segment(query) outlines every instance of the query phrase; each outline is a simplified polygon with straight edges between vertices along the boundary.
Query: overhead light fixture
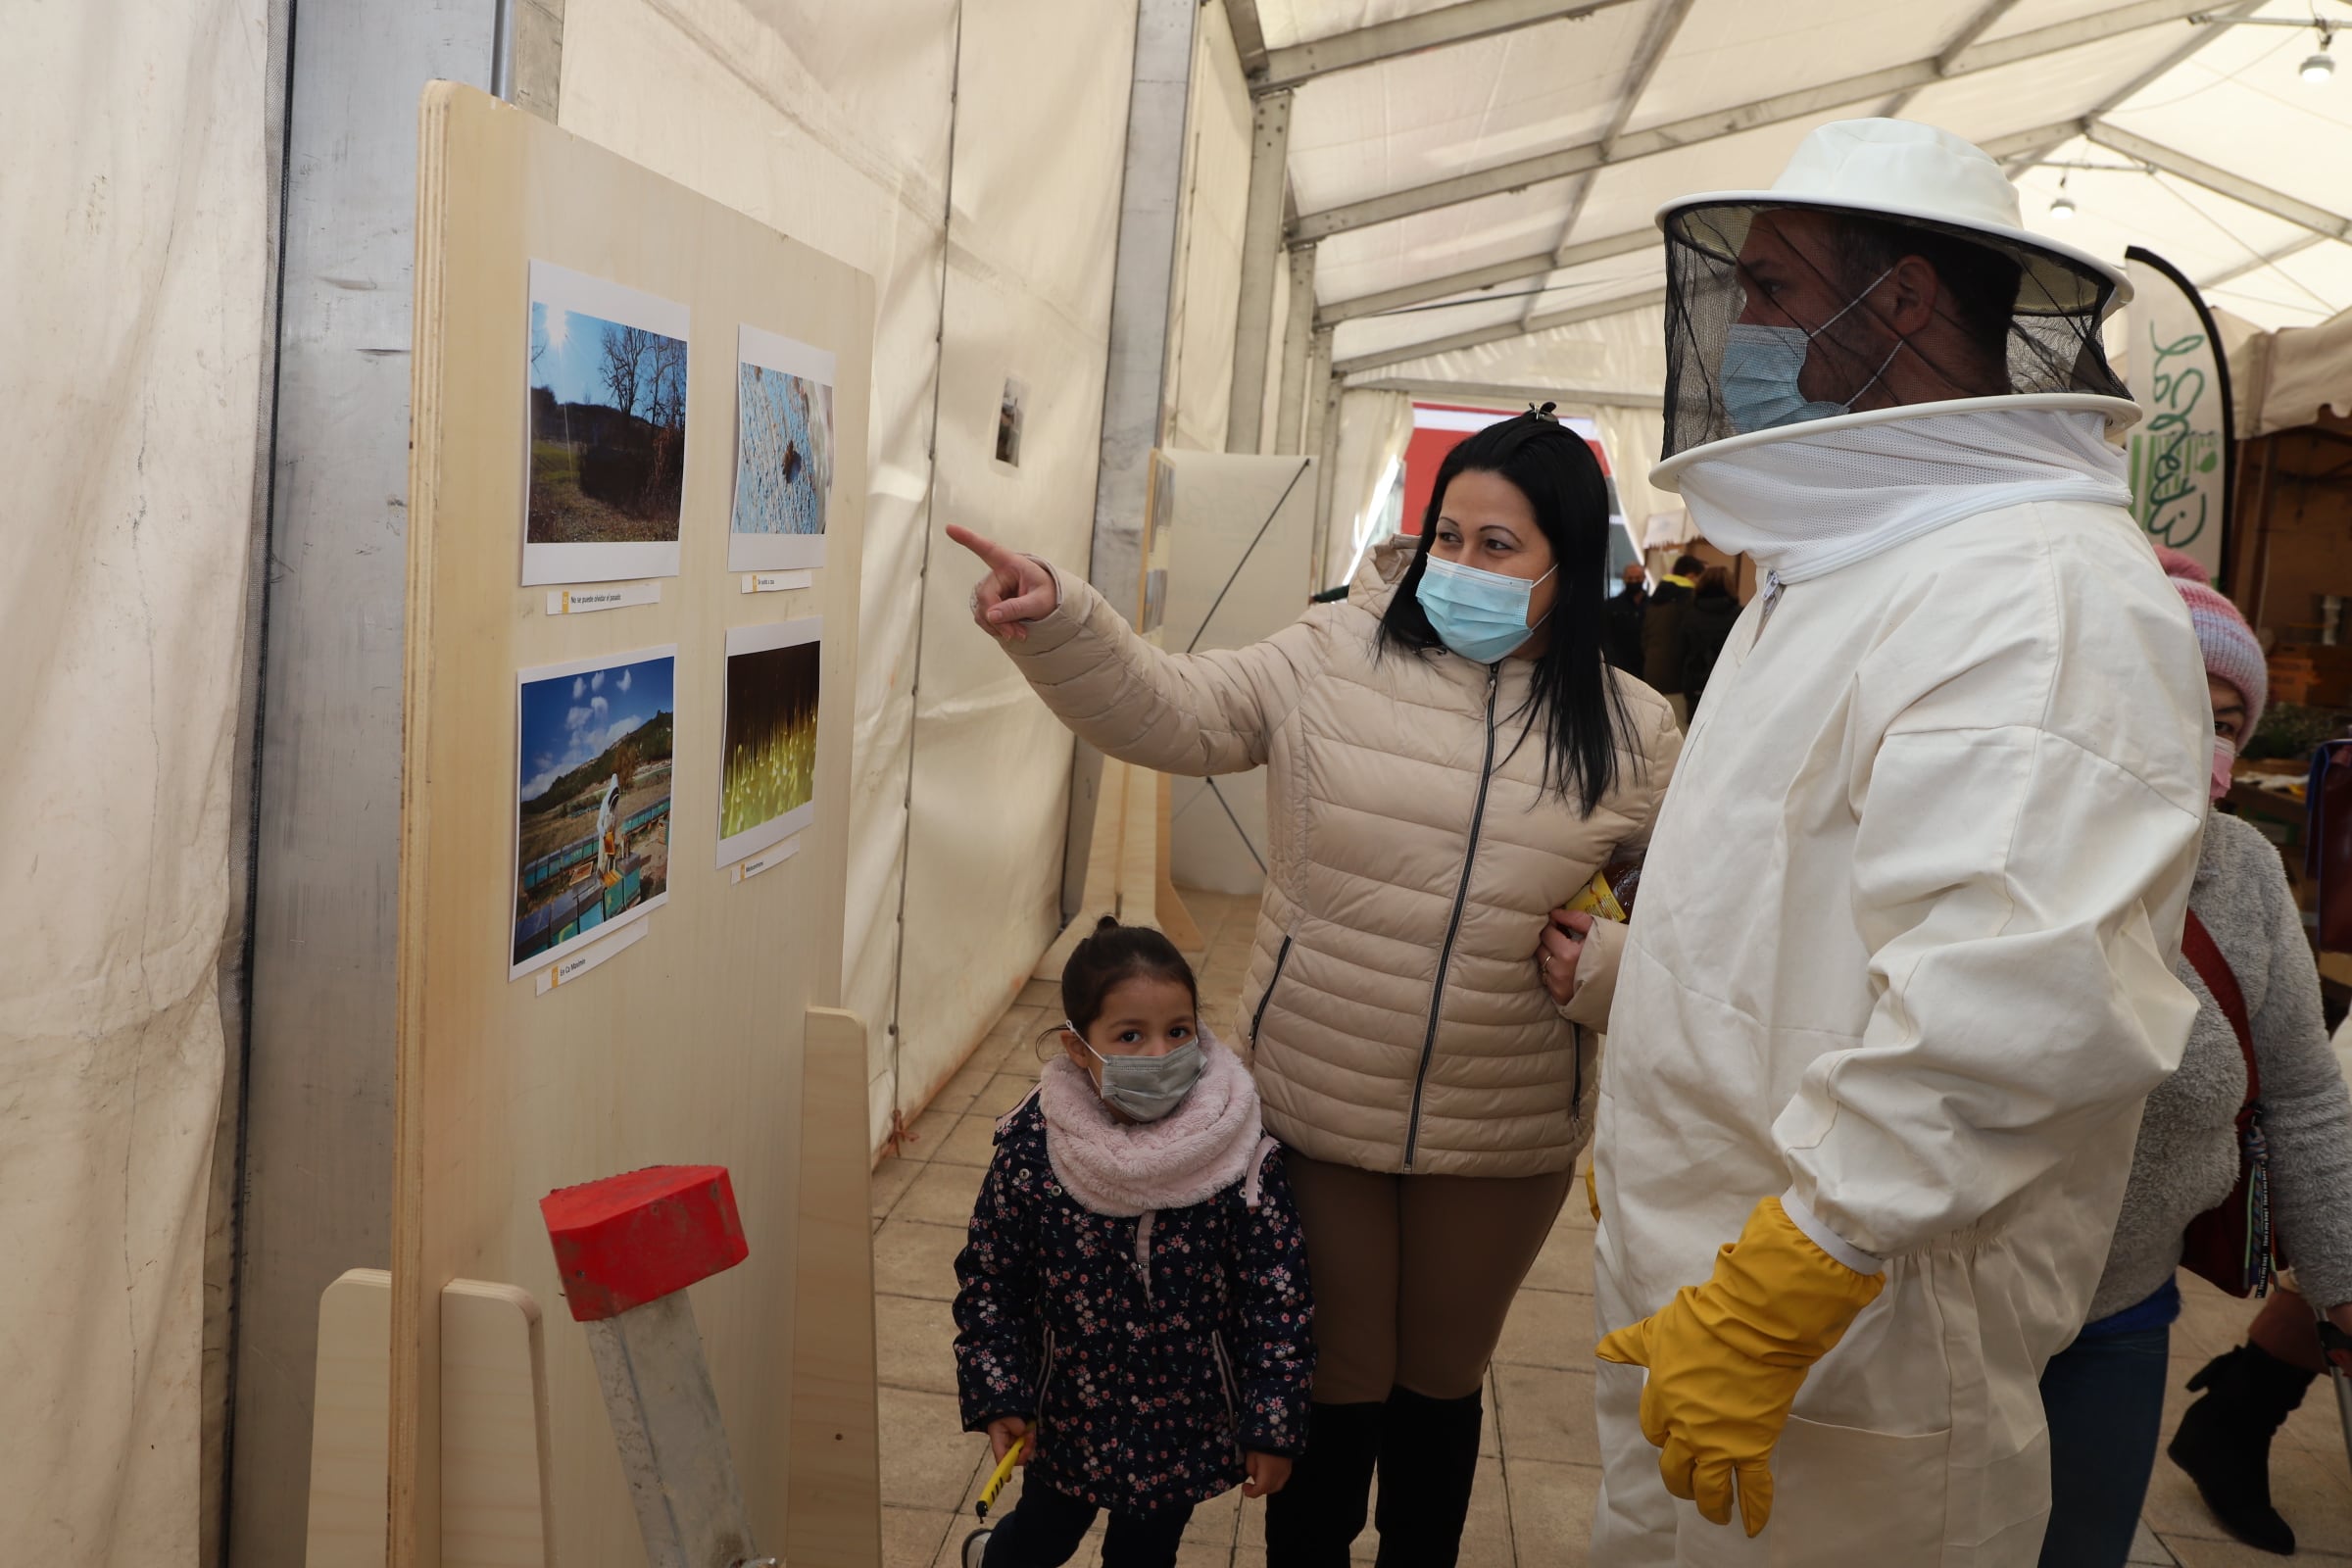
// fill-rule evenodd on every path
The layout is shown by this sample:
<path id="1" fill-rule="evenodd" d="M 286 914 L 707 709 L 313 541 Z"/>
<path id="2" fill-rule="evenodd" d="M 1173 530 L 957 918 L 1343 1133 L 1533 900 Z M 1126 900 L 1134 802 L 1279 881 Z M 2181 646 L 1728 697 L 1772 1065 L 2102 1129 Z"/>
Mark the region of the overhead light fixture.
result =
<path id="1" fill-rule="evenodd" d="M 2067 191 L 2067 174 L 2062 174 L 2060 189 L 2049 205 L 2049 217 L 2055 221 L 2069 221 L 2075 217 L 2078 210 L 2077 204 Z"/>
<path id="2" fill-rule="evenodd" d="M 2324 47 L 2321 51 L 2314 53 L 2305 60 L 2299 69 L 2299 74 L 2306 83 L 2323 84 L 2331 79 L 2335 67 L 2330 54 Z"/>

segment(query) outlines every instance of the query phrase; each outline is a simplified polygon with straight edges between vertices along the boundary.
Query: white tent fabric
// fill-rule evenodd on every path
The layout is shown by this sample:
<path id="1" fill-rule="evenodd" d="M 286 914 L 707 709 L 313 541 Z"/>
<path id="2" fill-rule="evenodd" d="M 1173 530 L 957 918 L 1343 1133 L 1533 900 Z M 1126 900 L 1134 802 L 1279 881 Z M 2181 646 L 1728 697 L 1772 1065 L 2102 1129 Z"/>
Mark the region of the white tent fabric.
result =
<path id="1" fill-rule="evenodd" d="M 13 367 L 0 459 L 12 486 L 0 545 L 0 657 L 12 673 L 1 713 L 0 816 L 17 828 L 0 932 L 0 1535 L 13 1561 L 129 1566 L 193 1562 L 198 1530 L 202 1238 L 224 1049 L 217 978 L 230 904 L 232 779 L 268 286 L 268 6 L 261 0 L 127 0 L 115 6 L 17 8 L 0 77 L 10 129 L 0 190 L 9 220 L 0 243 L 0 361 Z"/>
<path id="2" fill-rule="evenodd" d="M 2198 281 L 2212 303 L 2265 329 L 2315 326 L 2352 304 L 2352 70 L 2318 85 L 2298 79 L 2298 65 L 2321 45 L 2313 17 L 2352 27 L 2345 0 L 1808 0 L 1801 8 L 1718 0 L 1586 0 L 1573 6 L 1517 8 L 1507 30 L 1310 77 L 1296 88 L 1289 164 L 1304 237 L 1317 237 L 1321 307 L 1405 291 L 1336 323 L 1335 360 L 1353 386 L 1406 379 L 1495 382 L 1494 368 L 1456 358 L 1530 332 L 1560 347 L 1508 378 L 1574 391 L 1659 391 L 1663 367 L 1636 340 L 1620 360 L 1544 327 L 1562 316 L 1657 318 L 1663 260 L 1650 220 L 1661 201 L 1701 190 L 1768 185 L 1798 139 L 1825 120 L 1893 112 L 1938 124 L 1997 151 L 2019 180 L 2026 223 L 2118 260 L 2130 243 L 2155 250 Z M 1440 0 L 1252 0 L 1270 50 L 1318 41 L 1328 53 L 1356 29 L 1444 11 Z M 1351 211 L 1350 205 L 1582 148 L 1572 173 L 1529 170 L 1479 195 L 1396 216 Z M 1497 273 L 1473 287 L 1445 285 L 1474 268 Z M 2053 207 L 2062 185 L 2078 211 L 2069 222 Z"/>
<path id="3" fill-rule="evenodd" d="M 1331 521 L 1320 580 L 1331 584 L 1348 580 L 1349 566 L 1364 550 L 1382 521 L 1378 508 L 1393 466 L 1401 462 L 1414 430 L 1412 398 L 1399 391 L 1350 391 L 1344 394 L 1340 413 L 1341 434 L 1332 488 Z"/>
<path id="4" fill-rule="evenodd" d="M 2313 423 L 2324 413 L 2352 416 L 2352 312 L 2314 327 L 2285 329 L 2235 348 L 2230 357 L 2231 379 L 2238 392 L 2237 418 L 2241 435 L 2261 435 Z"/>

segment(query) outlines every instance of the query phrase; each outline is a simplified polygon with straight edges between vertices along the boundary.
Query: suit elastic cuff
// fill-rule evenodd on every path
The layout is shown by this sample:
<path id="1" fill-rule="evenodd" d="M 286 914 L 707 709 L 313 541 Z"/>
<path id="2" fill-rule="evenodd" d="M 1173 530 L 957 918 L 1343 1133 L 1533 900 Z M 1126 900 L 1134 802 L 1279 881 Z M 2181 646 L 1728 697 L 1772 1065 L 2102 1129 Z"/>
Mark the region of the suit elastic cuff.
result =
<path id="1" fill-rule="evenodd" d="M 1780 1202 L 1788 1219 L 1810 1240 L 1834 1260 L 1856 1273 L 1877 1274 L 1883 1270 L 1885 1260 L 1850 1244 L 1829 1227 L 1792 1190 L 1781 1196 Z"/>

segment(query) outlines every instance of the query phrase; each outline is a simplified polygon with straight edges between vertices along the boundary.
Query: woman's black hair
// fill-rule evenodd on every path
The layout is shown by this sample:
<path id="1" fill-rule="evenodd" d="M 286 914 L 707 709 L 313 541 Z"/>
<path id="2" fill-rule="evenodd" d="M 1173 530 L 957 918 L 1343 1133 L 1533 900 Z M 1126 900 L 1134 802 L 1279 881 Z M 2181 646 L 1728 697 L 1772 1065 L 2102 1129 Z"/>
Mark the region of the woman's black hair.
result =
<path id="1" fill-rule="evenodd" d="M 1060 986 L 1066 1023 L 1083 1037 L 1100 1017 L 1108 992 L 1122 982 L 1140 976 L 1180 982 L 1192 996 L 1196 1011 L 1199 1004 L 1197 982 L 1190 965 L 1170 940 L 1159 931 L 1146 927 L 1122 925 L 1112 916 L 1104 915 L 1090 936 L 1080 942 L 1064 964 Z"/>
<path id="2" fill-rule="evenodd" d="M 1437 474 L 1414 555 L 1384 612 L 1377 640 L 1382 651 L 1397 646 L 1427 657 L 1444 646 L 1416 595 L 1449 484 L 1464 471 L 1492 472 L 1525 495 L 1555 559 L 1557 575 L 1544 651 L 1536 658 L 1518 744 L 1524 744 L 1541 714 L 1544 724 L 1543 787 L 1590 813 L 1618 781 L 1618 742 L 1633 729 L 1622 692 L 1606 665 L 1601 642 L 1608 574 L 1610 513 L 1606 478 L 1585 438 L 1544 414 L 1533 411 L 1475 432 L 1448 452 Z"/>

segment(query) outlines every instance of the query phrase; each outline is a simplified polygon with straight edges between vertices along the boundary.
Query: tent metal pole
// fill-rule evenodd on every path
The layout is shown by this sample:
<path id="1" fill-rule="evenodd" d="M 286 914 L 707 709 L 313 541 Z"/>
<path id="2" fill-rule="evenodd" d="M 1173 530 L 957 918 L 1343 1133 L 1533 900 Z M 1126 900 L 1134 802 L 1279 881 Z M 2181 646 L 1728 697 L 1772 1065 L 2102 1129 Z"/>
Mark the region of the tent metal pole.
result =
<path id="1" fill-rule="evenodd" d="M 1226 443 L 1228 453 L 1254 453 L 1260 450 L 1264 393 L 1272 326 L 1274 278 L 1282 244 L 1292 95 L 1282 91 L 1258 98 L 1253 105 L 1250 184 L 1247 202 Z"/>
<path id="2" fill-rule="evenodd" d="M 1521 321 L 1507 322 L 1356 357 L 1335 363 L 1335 371 L 1344 377 L 1458 349 L 1476 347 L 1619 314 L 1663 306 L 1666 291 L 1660 287 L 1615 296 Z"/>
<path id="3" fill-rule="evenodd" d="M 1090 583 L 1112 586 L 1111 603 L 1125 609 L 1142 571 L 1142 539 L 1152 450 L 1161 443 L 1167 414 L 1163 399 L 1179 228 L 1182 217 L 1188 119 L 1196 42 L 1197 0 L 1139 0 L 1111 300 L 1107 360 L 1088 574 Z M 1081 741 L 1074 749 L 1061 889 L 1062 915 L 1066 923 L 1083 899 L 1103 758 Z M 1249 10 L 1252 27 L 1255 14 L 1241 0 L 1228 0 L 1229 10 Z"/>
<path id="4" fill-rule="evenodd" d="M 1310 245 L 1289 251 L 1290 289 L 1279 391 L 1274 451 L 1287 454 L 1303 451 L 1300 440 L 1305 419 L 1305 396 L 1314 329 L 1315 251 Z"/>
<path id="5" fill-rule="evenodd" d="M 1374 65 L 1390 59 L 1497 35 L 1554 22 L 1575 21 L 1629 3 L 1633 0 L 1460 0 L 1456 4 L 1265 52 L 1262 69 L 1250 70 L 1253 91 L 1276 91 L 1339 72 Z"/>

